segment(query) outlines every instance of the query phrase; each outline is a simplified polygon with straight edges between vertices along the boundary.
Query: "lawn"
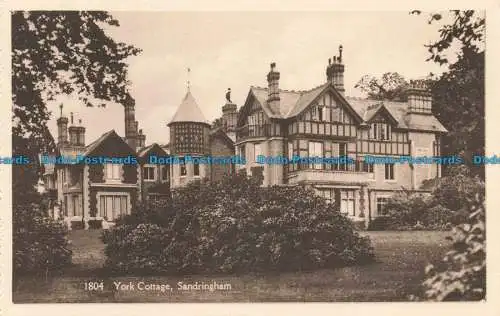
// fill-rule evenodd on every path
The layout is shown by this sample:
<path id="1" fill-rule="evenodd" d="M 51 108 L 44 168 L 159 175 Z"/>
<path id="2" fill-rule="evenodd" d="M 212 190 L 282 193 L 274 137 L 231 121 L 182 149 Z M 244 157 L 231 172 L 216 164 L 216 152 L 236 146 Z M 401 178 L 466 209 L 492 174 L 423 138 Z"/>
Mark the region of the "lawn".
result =
<path id="1" fill-rule="evenodd" d="M 98 238 L 100 231 L 73 231 L 70 236 L 74 253 L 73 258 L 74 265 L 60 276 L 55 276 L 41 279 L 23 278 L 14 287 L 13 297 L 15 303 L 86 302 L 286 302 L 297 301 L 320 302 L 343 301 L 403 301 L 418 290 L 422 280 L 424 268 L 427 264 L 441 259 L 449 247 L 449 242 L 444 238 L 450 233 L 444 232 L 362 232 L 371 237 L 378 262 L 368 265 L 309 272 L 286 273 L 278 275 L 257 275 L 251 274 L 238 276 L 234 275 L 173 277 L 160 276 L 156 277 L 99 277 L 99 269 L 104 262 L 103 245 Z M 220 284 L 230 284 L 231 289 L 210 291 L 206 290 L 191 290 L 181 291 L 177 289 L 177 282 L 191 283 L 198 282 L 211 283 L 215 281 Z M 169 285 L 174 289 L 165 291 L 142 291 L 137 288 L 140 282 L 142 284 Z M 83 283 L 96 280 L 104 284 L 104 291 L 86 291 Z M 134 285 L 134 290 L 115 290 L 114 281 Z"/>

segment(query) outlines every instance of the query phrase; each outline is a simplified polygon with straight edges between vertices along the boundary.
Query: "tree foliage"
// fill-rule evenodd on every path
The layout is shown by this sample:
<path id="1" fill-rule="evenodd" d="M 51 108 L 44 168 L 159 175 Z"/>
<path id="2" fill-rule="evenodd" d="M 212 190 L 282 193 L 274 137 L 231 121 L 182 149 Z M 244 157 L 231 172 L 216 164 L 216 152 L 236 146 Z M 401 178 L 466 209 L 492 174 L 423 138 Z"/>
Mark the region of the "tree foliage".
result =
<path id="1" fill-rule="evenodd" d="M 479 194 L 466 204 L 469 214 L 466 222 L 454 227 L 451 239 L 453 243 L 451 250 L 447 252 L 441 263 L 437 265 L 429 265 L 426 269 L 426 279 L 424 283 L 425 295 L 425 299 L 436 301 L 460 301 L 481 300 L 485 298 L 486 294 L 486 232 L 485 219 L 484 196 Z"/>
<path id="2" fill-rule="evenodd" d="M 485 67 L 484 58 L 484 43 L 485 21 L 484 14 L 471 10 L 462 11 L 458 10 L 451 11 L 452 22 L 441 26 L 438 39 L 433 43 L 426 45 L 430 55 L 428 60 L 436 62 L 442 65 L 448 65 L 448 70 L 437 78 L 433 78 L 432 90 L 434 99 L 433 112 L 450 132 L 444 138 L 442 144 L 442 151 L 444 155 L 459 155 L 463 156 L 473 175 L 478 175 L 484 179 L 484 166 L 472 164 L 472 155 L 484 155 L 485 137 L 485 131 L 484 86 L 485 82 L 484 71 Z M 427 23 L 441 23 L 442 13 L 431 13 Z M 458 46 L 457 61 L 451 64 L 448 57 L 453 48 Z"/>
<path id="3" fill-rule="evenodd" d="M 106 12 L 95 11 L 13 11 L 11 15 L 12 31 L 12 49 L 13 155 L 27 155 L 34 164 L 28 167 L 14 166 L 13 180 L 30 181 L 32 177 L 24 179 L 21 175 L 32 172 L 36 174 L 38 166 L 37 157 L 40 152 L 49 151 L 54 148 L 54 141 L 47 128 L 47 123 L 51 114 L 47 108 L 47 102 L 62 94 L 75 94 L 88 106 L 98 105 L 95 100 L 116 102 L 122 104 L 133 101 L 129 89 L 127 58 L 140 52 L 137 48 L 114 40 L 105 33 L 104 27 L 119 26 L 119 22 Z M 35 183 L 31 182 L 25 185 L 29 187 Z M 24 170 L 30 167 L 32 171 Z"/>
<path id="4" fill-rule="evenodd" d="M 405 92 L 409 85 L 408 81 L 403 76 L 396 72 L 389 72 L 383 74 L 381 78 L 378 78 L 374 76 L 368 75 L 363 76 L 354 87 L 366 93 L 370 99 L 379 100 L 406 101 L 407 99 Z"/>
<path id="5" fill-rule="evenodd" d="M 431 89 L 433 96 L 433 113 L 449 131 L 443 138 L 441 145 L 442 155 L 459 155 L 463 157 L 467 166 L 471 169 L 472 175 L 478 175 L 484 179 L 484 165 L 473 165 L 473 155 L 484 155 L 485 140 L 484 77 L 484 42 L 485 20 L 484 15 L 475 11 L 461 11 L 455 10 L 450 12 L 451 18 L 451 23 L 445 23 L 440 27 L 438 37 L 433 43 L 426 45 L 429 53 L 428 61 L 432 61 L 447 67 L 447 71 L 438 76 L 431 74 L 425 80 Z M 380 100 L 406 101 L 405 91 L 409 83 L 400 75 L 396 73 L 386 73 L 381 78 L 365 75 L 355 86 L 368 94 L 369 98 Z M 428 23 L 442 23 L 443 13 L 430 13 Z M 451 63 L 449 58 L 451 54 L 456 54 L 457 60 Z M 443 174 L 449 174 L 449 166 L 443 166 Z M 421 14 L 421 11 L 412 11 L 411 14 Z"/>

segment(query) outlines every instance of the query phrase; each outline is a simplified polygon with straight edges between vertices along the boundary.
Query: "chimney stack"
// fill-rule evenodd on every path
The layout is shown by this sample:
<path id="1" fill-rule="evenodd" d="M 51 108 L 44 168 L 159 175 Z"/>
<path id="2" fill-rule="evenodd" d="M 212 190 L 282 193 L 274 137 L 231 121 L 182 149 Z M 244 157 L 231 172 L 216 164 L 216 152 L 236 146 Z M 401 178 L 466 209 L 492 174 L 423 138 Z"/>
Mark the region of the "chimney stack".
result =
<path id="1" fill-rule="evenodd" d="M 71 112 L 70 115 L 70 124 L 71 124 L 68 130 L 69 130 L 69 134 L 70 142 L 69 140 L 70 145 L 76 146 L 78 143 L 78 127 L 74 125 L 74 119 L 73 112 Z"/>
<path id="2" fill-rule="evenodd" d="M 280 73 L 274 69 L 277 67 L 275 62 L 270 63 L 270 71 L 267 76 L 268 86 L 268 97 L 267 101 L 270 107 L 275 114 L 280 113 L 280 100 L 279 85 Z"/>
<path id="3" fill-rule="evenodd" d="M 415 113 L 432 114 L 432 94 L 427 84 L 424 80 L 410 80 L 410 87 L 407 91 L 409 111 L 411 113 Z"/>
<path id="4" fill-rule="evenodd" d="M 59 109 L 60 107 L 60 116 L 57 120 L 58 132 L 58 146 L 61 146 L 68 143 L 68 129 L 67 131 L 68 125 L 68 118 L 63 116 L 63 111 L 62 113 L 63 108 L 63 104 L 60 104 Z"/>
<path id="5" fill-rule="evenodd" d="M 137 136 L 138 142 L 138 148 L 142 148 L 145 147 L 145 143 L 146 135 L 143 134 L 143 130 L 141 129 L 139 129 L 138 138 Z"/>
<path id="6" fill-rule="evenodd" d="M 330 58 L 329 61 L 326 72 L 327 76 L 327 81 L 333 84 L 337 91 L 344 95 L 345 90 L 344 87 L 344 70 L 345 68 L 342 62 L 342 56 L 343 48 L 341 44 L 339 47 L 339 56 L 333 56 L 333 65 Z"/>
<path id="7" fill-rule="evenodd" d="M 85 146 L 85 128 L 82 124 L 82 120 L 80 118 L 79 120 L 79 126 L 77 126 L 77 145 L 80 146 Z"/>
<path id="8" fill-rule="evenodd" d="M 135 102 L 132 98 L 128 98 L 124 103 L 125 121 L 125 140 L 130 147 L 134 149 L 136 148 L 137 134 L 137 127 L 135 119 Z"/>

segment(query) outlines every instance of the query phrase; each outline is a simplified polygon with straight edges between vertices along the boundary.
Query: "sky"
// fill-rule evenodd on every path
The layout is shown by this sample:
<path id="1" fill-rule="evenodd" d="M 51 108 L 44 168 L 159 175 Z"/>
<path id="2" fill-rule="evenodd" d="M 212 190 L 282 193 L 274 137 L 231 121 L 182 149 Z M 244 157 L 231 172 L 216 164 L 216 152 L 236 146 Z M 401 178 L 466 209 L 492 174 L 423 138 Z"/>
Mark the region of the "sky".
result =
<path id="1" fill-rule="evenodd" d="M 207 120 L 211 121 L 222 114 L 221 108 L 225 102 L 225 91 L 230 87 L 232 91 L 232 101 L 241 106 L 247 97 L 250 86 L 267 86 L 266 76 L 271 62 L 276 62 L 277 70 L 281 72 L 280 88 L 294 90 L 306 90 L 326 82 L 325 69 L 329 59 L 338 54 L 338 46 L 343 45 L 344 76 L 346 95 L 362 97 L 362 92 L 353 87 L 364 74 L 379 76 L 386 72 L 397 72 L 409 79 L 421 79 L 431 73 L 440 73 L 446 70 L 435 63 L 425 61 L 429 56 L 425 45 L 438 39 L 439 24 L 427 24 L 428 15 L 414 16 L 405 11 L 369 12 L 146 12 L 121 12 L 110 12 L 120 22 L 120 26 L 106 29 L 115 40 L 131 44 L 143 50 L 141 54 L 128 59 L 132 94 L 136 101 L 136 119 L 146 135 L 146 143 L 167 143 L 169 139 L 168 123 L 174 114 L 186 92 L 188 79 L 190 83 L 190 89 Z M 81 118 L 86 129 L 86 143 L 90 143 L 102 134 L 113 129 L 120 135 L 124 135 L 124 110 L 119 104 L 108 104 L 106 108 L 87 108 L 71 97 L 63 96 L 48 105 L 54 114 L 48 125 L 52 133 L 57 138 L 56 120 L 59 115 L 58 105 L 64 102 L 64 111 L 69 117 L 69 112 L 74 112 L 75 121 Z M 191 70 L 188 78 L 187 67 Z"/>

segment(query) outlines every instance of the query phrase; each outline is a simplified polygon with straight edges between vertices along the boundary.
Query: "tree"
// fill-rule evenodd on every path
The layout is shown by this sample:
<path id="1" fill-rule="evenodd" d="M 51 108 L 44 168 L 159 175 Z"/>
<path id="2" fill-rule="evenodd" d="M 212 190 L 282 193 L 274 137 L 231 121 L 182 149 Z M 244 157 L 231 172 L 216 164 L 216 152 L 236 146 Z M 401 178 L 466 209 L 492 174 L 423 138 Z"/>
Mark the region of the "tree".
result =
<path id="1" fill-rule="evenodd" d="M 407 99 L 405 92 L 409 85 L 405 78 L 397 72 L 388 72 L 383 74 L 381 78 L 377 78 L 373 76 L 366 75 L 361 78 L 355 86 L 355 88 L 360 88 L 364 92 L 368 94 L 368 98 L 378 100 L 406 101 Z"/>
<path id="2" fill-rule="evenodd" d="M 51 114 L 47 109 L 46 102 L 61 94 L 76 94 L 87 106 L 102 105 L 104 100 L 124 104 L 132 99 L 129 89 L 127 58 L 140 52 L 137 48 L 120 42 L 116 42 L 105 33 L 104 28 L 112 26 L 119 27 L 119 22 L 106 12 L 96 11 L 14 11 L 11 16 L 12 30 L 12 82 L 13 104 L 13 155 L 26 155 L 33 164 L 29 166 L 14 166 L 13 181 L 22 181 L 24 186 L 30 190 L 33 186 L 33 177 L 19 177 L 26 173 L 37 173 L 39 152 L 49 151 L 54 148 L 54 141 L 47 128 L 47 123 Z"/>
<path id="3" fill-rule="evenodd" d="M 442 65 L 449 64 L 449 70 L 441 75 L 432 86 L 434 101 L 434 113 L 447 128 L 449 132 L 444 138 L 442 145 L 442 152 L 446 155 L 459 155 L 463 156 L 473 175 L 478 175 L 484 179 L 484 166 L 472 164 L 472 155 L 484 155 L 485 138 L 484 83 L 484 44 L 485 18 L 483 14 L 470 10 L 463 11 L 451 10 L 452 23 L 443 25 L 439 31 L 439 40 L 427 46 L 430 55 L 427 60 L 436 62 Z M 451 65 L 446 55 L 454 44 L 458 44 L 460 48 L 457 54 L 457 61 Z M 440 13 L 431 13 L 427 23 L 435 23 L 443 18 Z M 415 13 L 420 14 L 417 10 Z"/>

